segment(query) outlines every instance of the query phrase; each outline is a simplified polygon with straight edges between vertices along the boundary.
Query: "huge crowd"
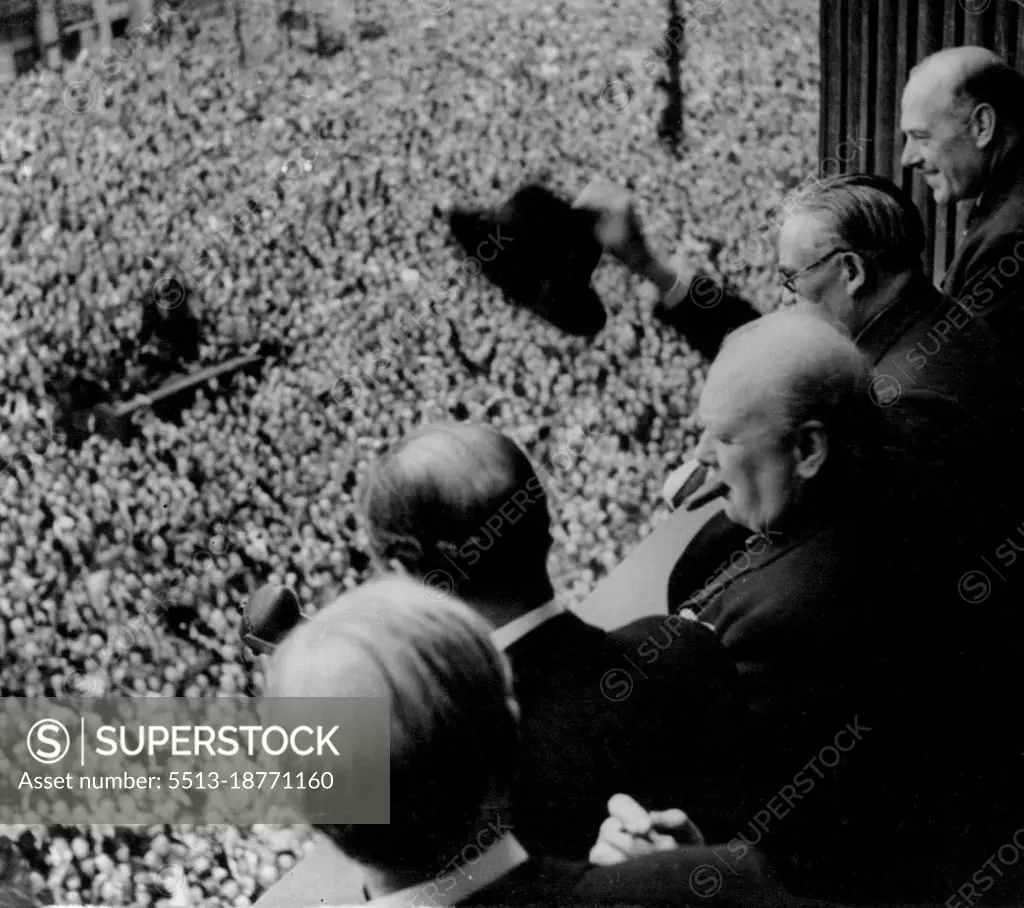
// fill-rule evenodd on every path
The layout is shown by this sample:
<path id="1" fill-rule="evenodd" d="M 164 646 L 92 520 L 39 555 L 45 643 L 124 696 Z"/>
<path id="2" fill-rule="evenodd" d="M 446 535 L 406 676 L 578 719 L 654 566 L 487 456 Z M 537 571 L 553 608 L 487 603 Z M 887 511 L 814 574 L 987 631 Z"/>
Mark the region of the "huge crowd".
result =
<path id="1" fill-rule="evenodd" d="M 688 42 L 686 154 L 677 162 L 657 144 L 654 129 L 663 97 L 635 62 L 660 46 L 666 11 L 654 1 L 628 10 L 602 3 L 431 6 L 383 2 L 361 5 L 340 53 L 323 59 L 285 38 L 261 4 L 246 4 L 244 67 L 229 22 L 216 20 L 186 28 L 173 16 L 147 36 L 122 40 L 116 62 L 92 56 L 59 74 L 41 70 L 4 87 L 0 139 L 0 300 L 3 490 L 0 500 L 2 684 L 5 693 L 209 694 L 259 689 L 260 669 L 238 643 L 238 616 L 248 590 L 265 580 L 293 584 L 309 606 L 369 575 L 368 546 L 355 514 L 367 466 L 382 446 L 427 417 L 472 418 L 508 428 L 539 461 L 559 464 L 548 480 L 556 500 L 556 585 L 568 600 L 581 598 L 654 525 L 658 488 L 689 445 L 703 361 L 651 318 L 642 286 L 613 267 L 600 270 L 595 284 L 612 311 L 608 329 L 592 343 L 571 339 L 505 304 L 481 279 L 451 276 L 460 262 L 434 209 L 440 199 L 488 204 L 538 174 L 570 196 L 596 176 L 630 178 L 647 211 L 660 211 L 649 232 L 664 249 L 723 241 L 722 267 L 767 306 L 775 302 L 767 259 L 752 260 L 743 243 L 767 224 L 783 189 L 814 171 L 818 60 L 811 4 L 787 0 L 760 11 L 707 3 Z M 146 831 L 96 827 L 17 829 L 41 886 L 59 900 L 148 903 L 186 894 L 194 903 L 246 905 L 307 846 L 303 830 L 178 828 L 172 825 Z M 144 411 L 126 444 L 95 435 L 77 446 L 65 443 L 47 385 L 69 370 L 104 383 L 140 330 L 146 299 L 167 298 L 183 286 L 203 328 L 196 368 L 261 342 L 278 349 L 259 377 L 239 377 L 205 390 L 175 424 Z M 445 300 L 414 330 L 399 319 L 431 297 Z M 189 892 L 159 882 L 167 864 L 184 867 Z M 357 365 L 373 372 L 365 390 L 338 382 Z M 632 86 L 630 103 L 608 102 L 613 79 Z M 261 214 L 241 219 L 250 198 L 261 202 Z M 736 190 L 754 186 L 755 209 Z"/>
<path id="2" fill-rule="evenodd" d="M 687 472 L 710 487 L 682 493 L 689 506 L 719 496 L 724 504 L 688 539 L 675 534 L 676 556 L 658 612 L 604 632 L 566 609 L 550 582 L 551 522 L 543 481 L 520 446 L 490 425 L 440 421 L 407 435 L 378 460 L 366 484 L 365 515 L 374 561 L 392 577 L 359 586 L 287 632 L 273 655 L 267 690 L 282 697 L 340 697 L 383 692 L 392 701 L 389 824 L 371 827 L 324 814 L 319 791 L 303 798 L 305 815 L 326 835 L 315 855 L 260 905 L 337 903 L 378 905 L 583 903 L 732 904 L 1020 904 L 1023 803 L 1019 791 L 1022 733 L 1013 716 L 1024 637 L 1013 527 L 1024 503 L 1018 467 L 1024 444 L 1024 371 L 1021 366 L 1024 235 L 1024 74 L 983 46 L 957 46 L 931 53 L 912 67 L 901 95 L 902 165 L 919 172 L 935 202 L 971 205 L 955 256 L 938 287 L 923 270 L 926 225 L 910 193 L 884 177 L 856 172 L 820 181 L 789 196 L 778 237 L 778 278 L 797 304 L 763 315 L 706 274 L 667 264 L 650 250 L 628 192 L 613 184 L 594 184 L 576 202 L 603 248 L 661 289 L 657 317 L 688 335 L 701 332 L 713 358 L 698 401 L 701 435 Z M 358 735 L 342 753 L 315 760 L 371 787 L 379 768 Z"/>
<path id="3" fill-rule="evenodd" d="M 814 83 L 787 4 L 769 23 L 704 0 L 686 10 L 683 133 L 653 125 L 678 98 L 648 67 L 660 12 L 580 1 L 502 9 L 383 3 L 332 41 L 299 48 L 262 3 L 234 22 L 199 23 L 166 4 L 118 45 L 120 58 L 89 56 L 21 80 L 4 100 L 2 273 L 5 328 L 2 535 L 3 684 L 6 695 L 346 696 L 385 689 L 392 697 L 389 825 L 322 824 L 318 792 L 303 805 L 324 836 L 289 827 L 5 826 L 3 885 L 17 862 L 36 896 L 68 903 L 251 904 L 308 850 L 310 858 L 260 905 L 369 902 L 384 905 L 571 902 L 756 903 L 802 898 L 976 902 L 980 892 L 1014 901 L 1021 830 L 1012 680 L 1021 656 L 1020 581 L 989 562 L 1013 563 L 1002 540 L 1021 508 L 1020 261 L 1024 247 L 1024 80 L 986 50 L 965 47 L 933 55 L 910 74 L 900 112 L 904 166 L 917 170 L 937 203 L 973 203 L 959 251 L 940 289 L 920 269 L 926 231 L 913 200 L 889 181 L 864 175 L 809 182 Z M 452 199 L 483 205 L 529 180 L 573 200 L 613 264 L 594 280 L 611 316 L 597 337 L 571 339 L 488 288 L 445 229 Z M 692 455 L 725 503 L 677 557 L 664 612 L 605 634 L 566 611 L 655 524 L 664 475 Z M 68 403 L 116 399 L 183 369 L 200 369 L 243 351 L 261 353 L 262 367 L 212 381 L 175 407 L 140 408 L 119 438 L 67 420 Z M 259 585 L 291 589 L 315 616 L 293 630 L 268 663 L 242 645 L 242 604 Z M 371 746 L 353 734 L 324 767 L 357 787 Z M 610 687 L 625 660 L 644 677 L 623 696 Z M 793 61 L 794 85 L 750 76 Z M 770 98 L 772 122 L 744 120 Z M 799 304 L 770 315 L 784 288 Z M 758 50 L 730 38 L 754 28 Z M 403 576 L 367 584 L 371 573 L 396 569 Z"/>

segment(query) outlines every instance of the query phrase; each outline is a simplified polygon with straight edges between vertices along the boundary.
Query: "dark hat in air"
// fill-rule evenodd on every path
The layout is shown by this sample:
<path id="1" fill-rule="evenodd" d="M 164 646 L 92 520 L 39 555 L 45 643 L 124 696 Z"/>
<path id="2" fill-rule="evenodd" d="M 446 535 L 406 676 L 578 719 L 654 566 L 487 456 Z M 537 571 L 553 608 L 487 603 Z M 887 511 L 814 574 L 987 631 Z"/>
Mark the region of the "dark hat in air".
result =
<path id="1" fill-rule="evenodd" d="M 467 255 L 479 262 L 482 273 L 514 303 L 534 312 L 565 332 L 578 336 L 593 336 L 605 326 L 606 312 L 591 284 L 592 275 L 604 251 L 594 234 L 594 214 L 573 208 L 569 203 L 543 186 L 531 183 L 521 188 L 509 199 L 495 209 L 454 208 L 447 217 L 453 235 Z"/>

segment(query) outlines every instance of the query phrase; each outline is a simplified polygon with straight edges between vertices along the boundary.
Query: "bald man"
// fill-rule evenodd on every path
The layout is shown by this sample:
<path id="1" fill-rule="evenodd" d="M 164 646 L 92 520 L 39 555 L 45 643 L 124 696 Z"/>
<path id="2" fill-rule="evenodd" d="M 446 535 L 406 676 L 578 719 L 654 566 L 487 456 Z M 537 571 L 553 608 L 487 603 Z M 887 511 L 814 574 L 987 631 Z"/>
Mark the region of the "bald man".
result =
<path id="1" fill-rule="evenodd" d="M 698 409 L 704 429 L 694 454 L 725 487 L 724 512 L 728 519 L 772 541 L 744 560 L 742 571 L 732 565 L 684 597 L 678 584 L 672 606 L 713 625 L 740 670 L 755 710 L 768 705 L 778 689 L 777 676 L 793 672 L 792 652 L 806 665 L 805 680 L 816 678 L 815 687 L 843 669 L 843 652 L 826 652 L 824 611 L 838 636 L 833 641 L 839 651 L 854 615 L 862 610 L 848 605 L 865 591 L 860 549 L 871 540 L 865 532 L 853 532 L 850 523 L 866 518 L 865 505 L 885 467 L 880 450 L 881 410 L 872 404 L 868 391 L 871 373 L 867 359 L 848 338 L 823 319 L 809 313 L 785 310 L 761 318 L 731 334 L 709 371 Z"/>
<path id="2" fill-rule="evenodd" d="M 972 46 L 946 49 L 928 57 L 912 70 L 902 98 L 900 127 L 906 140 L 901 164 L 920 170 L 937 203 L 974 202 L 955 258 L 944 279 L 942 289 L 970 311 L 980 312 L 1018 355 L 1024 355 L 1024 143 L 1024 77 L 988 49 Z"/>
<path id="3" fill-rule="evenodd" d="M 675 810 L 658 816 L 687 847 L 678 848 L 667 835 L 649 837 L 645 855 L 608 868 L 544 856 L 523 842 L 513 769 L 530 744 L 522 736 L 523 705 L 513 687 L 509 663 L 493 639 L 493 628 L 469 607 L 405 577 L 382 578 L 346 594 L 294 630 L 275 653 L 267 677 L 270 697 L 384 697 L 390 701 L 390 821 L 386 824 L 322 825 L 318 827 L 355 869 L 355 888 L 326 872 L 306 879 L 272 904 L 303 908 L 365 904 L 377 908 L 438 908 L 455 905 L 693 905 L 696 897 L 704 904 L 741 906 L 791 904 L 764 858 L 753 850 L 727 856 L 726 845 L 705 846 L 697 829 Z M 330 768 L 340 785 L 376 784 L 380 775 L 380 753 L 359 736 L 348 736 L 329 759 L 305 758 L 304 767 Z M 300 793 L 300 807 L 310 815 L 323 805 L 321 792 Z M 267 701 L 269 717 L 288 701 Z M 723 862 L 726 875 L 712 868 Z M 598 827 L 586 830 L 592 840 Z"/>
<path id="4" fill-rule="evenodd" d="M 900 538 L 883 519 L 885 459 L 881 447 L 883 411 L 870 400 L 871 364 L 846 335 L 817 314 L 788 308 L 761 318 L 730 334 L 710 369 L 698 409 L 704 429 L 695 455 L 726 488 L 726 517 L 772 540 L 685 594 L 677 582 L 674 605 L 694 619 L 711 623 L 737 665 L 752 712 L 751 751 L 764 755 L 750 777 L 766 806 L 739 833 L 745 846 L 764 848 L 778 868 L 792 871 L 791 884 L 835 897 L 875 897 L 889 890 L 922 896 L 948 857 L 945 820 L 954 816 L 955 786 L 948 772 L 957 738 L 946 734 L 943 718 L 955 726 L 957 713 L 938 684 L 960 674 L 951 658 L 950 598 L 935 602 L 914 587 Z M 701 546 L 697 539 L 677 568 L 692 577 L 686 563 Z M 929 711 L 931 695 L 948 713 Z"/>

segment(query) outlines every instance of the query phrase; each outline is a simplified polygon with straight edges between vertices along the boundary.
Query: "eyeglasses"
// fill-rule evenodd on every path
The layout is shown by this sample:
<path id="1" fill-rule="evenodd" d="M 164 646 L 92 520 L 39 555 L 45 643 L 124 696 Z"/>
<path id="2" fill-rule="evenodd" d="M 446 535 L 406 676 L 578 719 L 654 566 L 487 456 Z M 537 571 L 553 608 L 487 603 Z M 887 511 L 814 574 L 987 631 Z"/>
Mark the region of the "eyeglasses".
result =
<path id="1" fill-rule="evenodd" d="M 805 276 L 825 263 L 838 254 L 852 251 L 846 248 L 835 248 L 821 258 L 802 270 L 792 275 L 787 276 L 784 272 L 780 272 L 783 287 L 793 293 L 797 292 L 795 285 L 796 280 Z"/>

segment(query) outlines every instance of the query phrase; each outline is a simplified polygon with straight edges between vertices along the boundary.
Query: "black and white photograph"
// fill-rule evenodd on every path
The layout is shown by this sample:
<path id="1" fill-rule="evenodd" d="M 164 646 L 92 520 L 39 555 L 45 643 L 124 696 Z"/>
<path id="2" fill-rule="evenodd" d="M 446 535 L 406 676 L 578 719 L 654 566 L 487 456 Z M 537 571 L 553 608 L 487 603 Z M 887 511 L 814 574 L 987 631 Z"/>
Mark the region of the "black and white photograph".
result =
<path id="1" fill-rule="evenodd" d="M 1010 908 L 1024 900 L 1024 0 L 0 0 L 0 817 L 0 908 L 409 908 L 579 906 Z"/>

